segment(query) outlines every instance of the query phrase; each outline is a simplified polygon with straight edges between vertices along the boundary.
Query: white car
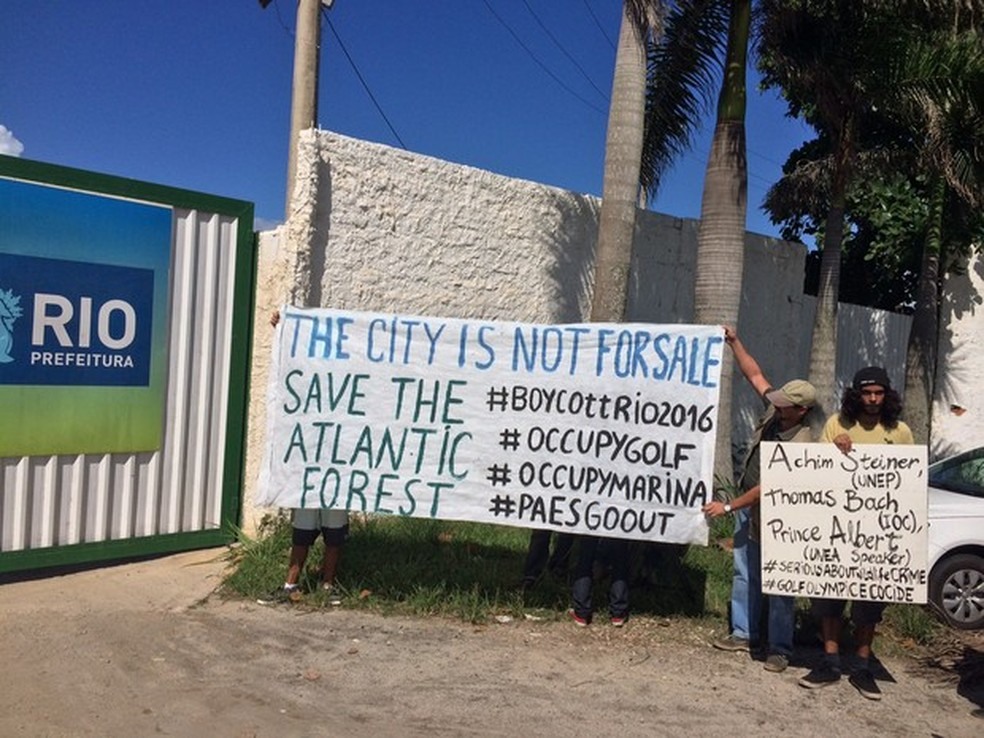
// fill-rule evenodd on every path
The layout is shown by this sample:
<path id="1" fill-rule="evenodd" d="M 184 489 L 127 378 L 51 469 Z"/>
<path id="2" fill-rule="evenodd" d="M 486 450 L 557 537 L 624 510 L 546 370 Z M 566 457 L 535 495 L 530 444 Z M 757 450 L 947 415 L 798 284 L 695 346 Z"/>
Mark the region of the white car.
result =
<path id="1" fill-rule="evenodd" d="M 929 601 L 949 625 L 961 629 L 984 629 L 984 446 L 938 461 L 929 467 L 928 513 L 929 521 Z"/>

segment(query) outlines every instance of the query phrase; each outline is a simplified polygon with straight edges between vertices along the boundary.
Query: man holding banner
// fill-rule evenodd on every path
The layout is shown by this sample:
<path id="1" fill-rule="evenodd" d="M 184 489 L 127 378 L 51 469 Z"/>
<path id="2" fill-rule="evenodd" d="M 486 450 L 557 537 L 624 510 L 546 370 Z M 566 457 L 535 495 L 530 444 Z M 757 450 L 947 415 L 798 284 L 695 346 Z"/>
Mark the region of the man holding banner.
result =
<path id="1" fill-rule="evenodd" d="M 773 388 L 756 361 L 747 351 L 731 327 L 725 327 L 725 339 L 733 351 L 737 365 L 747 380 L 768 406 L 755 431 L 739 482 L 742 494 L 729 503 L 713 501 L 702 507 L 705 514 L 712 518 L 731 513 L 735 514 L 735 532 L 733 540 L 734 569 L 731 602 L 731 633 L 713 644 L 716 648 L 729 651 L 748 651 L 757 640 L 762 598 L 759 501 L 761 494 L 760 475 L 761 441 L 808 442 L 812 440 L 806 417 L 816 402 L 816 391 L 810 383 L 803 380 L 791 380 L 777 390 Z M 769 595 L 768 631 L 769 650 L 764 668 L 773 672 L 781 672 L 787 668 L 793 649 L 795 602 L 792 597 Z"/>
<path id="2" fill-rule="evenodd" d="M 845 454 L 849 454 L 855 444 L 914 444 L 913 436 L 909 427 L 899 419 L 902 406 L 900 395 L 892 387 L 886 371 L 880 367 L 866 367 L 856 373 L 850 387 L 846 388 L 842 397 L 840 412 L 827 420 L 821 436 L 823 441 L 833 443 Z M 823 663 L 798 680 L 800 685 L 807 688 L 818 688 L 839 682 L 841 674 L 839 644 L 845 600 L 813 599 L 811 607 L 820 620 L 824 649 Z M 870 670 L 869 663 L 876 624 L 880 621 L 887 603 L 857 600 L 851 606 L 858 665 L 848 680 L 865 697 L 872 700 L 881 700 L 881 692 Z"/>

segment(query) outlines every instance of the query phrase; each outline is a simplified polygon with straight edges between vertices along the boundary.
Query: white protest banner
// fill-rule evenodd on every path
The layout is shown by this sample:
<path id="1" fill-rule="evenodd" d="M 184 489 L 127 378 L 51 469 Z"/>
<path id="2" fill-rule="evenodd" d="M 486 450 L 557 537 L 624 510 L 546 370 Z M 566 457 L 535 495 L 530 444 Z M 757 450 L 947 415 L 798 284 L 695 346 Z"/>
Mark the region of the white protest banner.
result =
<path id="1" fill-rule="evenodd" d="M 855 445 L 848 455 L 832 444 L 789 444 L 761 443 L 761 516 L 762 588 L 765 593 L 827 599 L 867 600 L 896 603 L 926 603 L 927 596 L 928 525 L 926 447 L 911 445 Z"/>
<path id="2" fill-rule="evenodd" d="M 268 442 L 257 503 L 287 507 L 334 507 L 374 513 L 485 522 L 623 538 L 706 544 L 707 527 L 699 508 L 711 499 L 717 404 L 723 333 L 717 326 L 617 324 L 571 324 L 543 325 L 298 308 L 284 308 L 275 343 L 268 402 Z"/>

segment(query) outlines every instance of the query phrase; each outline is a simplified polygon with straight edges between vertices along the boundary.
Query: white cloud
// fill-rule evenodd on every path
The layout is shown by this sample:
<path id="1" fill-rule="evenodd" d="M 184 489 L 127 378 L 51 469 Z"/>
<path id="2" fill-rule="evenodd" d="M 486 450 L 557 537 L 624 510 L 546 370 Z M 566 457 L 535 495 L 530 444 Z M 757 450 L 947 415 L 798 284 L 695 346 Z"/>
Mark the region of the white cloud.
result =
<path id="1" fill-rule="evenodd" d="M 264 231 L 273 230 L 283 224 L 283 220 L 272 220 L 254 216 L 254 231 Z"/>
<path id="2" fill-rule="evenodd" d="M 0 125 L 0 154 L 3 154 L 17 157 L 20 156 L 24 149 L 24 145 L 15 137 L 11 131 L 7 129 L 4 125 Z"/>

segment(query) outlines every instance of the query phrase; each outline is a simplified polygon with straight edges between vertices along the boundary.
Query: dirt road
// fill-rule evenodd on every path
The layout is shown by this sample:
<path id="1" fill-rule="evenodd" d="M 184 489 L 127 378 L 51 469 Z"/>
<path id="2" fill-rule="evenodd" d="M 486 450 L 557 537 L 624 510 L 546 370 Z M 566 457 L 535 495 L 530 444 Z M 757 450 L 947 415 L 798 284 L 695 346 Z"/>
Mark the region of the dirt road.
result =
<path id="1" fill-rule="evenodd" d="M 348 610 L 306 613 L 209 596 L 221 581 L 221 551 L 208 551 L 45 579 L 0 584 L 0 736 L 427 736 L 745 736 L 915 736 L 976 737 L 984 734 L 984 721 L 971 713 L 979 706 L 958 694 L 958 683 L 914 669 L 908 661 L 886 659 L 882 702 L 862 699 L 846 682 L 814 692 L 796 685 L 806 666 L 794 665 L 784 674 L 771 674 L 746 656 L 717 652 L 705 645 L 713 635 L 682 623 L 663 625 L 643 617 L 632 620 L 621 632 L 605 624 L 577 630 L 572 624 L 523 621 L 481 626 L 435 619 L 385 618 Z"/>

